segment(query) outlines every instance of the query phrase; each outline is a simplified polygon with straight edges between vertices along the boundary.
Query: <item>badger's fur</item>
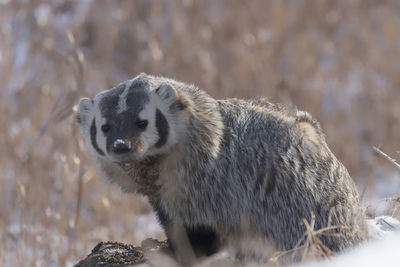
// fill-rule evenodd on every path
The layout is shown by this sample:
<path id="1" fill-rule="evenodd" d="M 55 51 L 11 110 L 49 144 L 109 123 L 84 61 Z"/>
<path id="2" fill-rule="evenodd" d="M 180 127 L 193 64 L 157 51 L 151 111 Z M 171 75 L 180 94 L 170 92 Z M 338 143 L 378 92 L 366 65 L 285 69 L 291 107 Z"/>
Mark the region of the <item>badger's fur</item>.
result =
<path id="1" fill-rule="evenodd" d="M 314 230 L 330 226 L 346 226 L 327 232 L 340 235 L 323 235 L 319 238 L 331 250 L 338 251 L 357 243 L 365 238 L 365 217 L 356 188 L 346 169 L 332 153 L 326 143 L 319 125 L 307 112 L 291 111 L 263 100 L 240 100 L 236 99 L 216 100 L 194 86 L 169 79 L 142 74 L 100 94 L 93 99 L 82 99 L 79 105 L 78 118 L 86 144 L 98 160 L 100 169 L 111 180 L 119 184 L 123 190 L 147 195 L 164 223 L 173 220 L 183 225 L 188 229 L 207 229 L 196 233 L 212 236 L 209 240 L 215 241 L 215 232 L 219 241 L 224 242 L 245 236 L 259 236 L 280 249 L 292 249 L 307 229 L 301 219 L 311 220 L 311 213 L 316 215 Z"/>

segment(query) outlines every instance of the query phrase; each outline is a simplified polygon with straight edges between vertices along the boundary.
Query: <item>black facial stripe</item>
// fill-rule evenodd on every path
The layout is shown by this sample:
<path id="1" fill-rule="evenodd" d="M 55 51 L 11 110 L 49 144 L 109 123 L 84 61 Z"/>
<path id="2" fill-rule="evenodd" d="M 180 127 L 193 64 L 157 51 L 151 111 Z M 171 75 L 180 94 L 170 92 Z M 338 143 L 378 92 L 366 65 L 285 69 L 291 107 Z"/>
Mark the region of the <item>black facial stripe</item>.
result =
<path id="1" fill-rule="evenodd" d="M 145 104 L 150 100 L 146 91 L 146 88 L 148 88 L 148 84 L 139 79 L 133 82 L 130 87 L 128 93 L 126 97 L 126 103 L 132 113 L 139 113 L 143 108 Z"/>
<path id="2" fill-rule="evenodd" d="M 103 151 L 99 148 L 97 143 L 96 138 L 97 131 L 96 126 L 95 119 L 93 119 L 90 130 L 90 134 L 91 140 L 92 145 L 97 152 L 101 155 L 103 156 L 105 155 Z"/>
<path id="3" fill-rule="evenodd" d="M 130 84 L 127 82 L 111 89 L 102 94 L 99 103 L 99 108 L 103 117 L 110 126 L 106 139 L 105 150 L 103 153 L 110 153 L 112 149 L 113 144 L 116 139 L 120 139 L 129 138 L 135 141 L 143 131 L 135 124 L 139 119 L 139 114 L 150 100 L 149 95 L 149 82 L 139 77 L 131 82 L 129 88 L 125 87 Z M 120 110 L 119 101 L 126 102 L 122 105 L 126 104 L 126 109 Z M 124 99 L 119 99 L 124 95 Z M 97 147 L 93 144 L 95 148 Z"/>
<path id="4" fill-rule="evenodd" d="M 104 93 L 103 97 L 100 102 L 99 104 L 101 112 L 103 116 L 104 117 L 111 113 L 114 113 L 118 104 L 120 95 L 124 92 L 125 88 L 125 84 L 122 84 L 118 86 L 111 89 Z"/>
<path id="5" fill-rule="evenodd" d="M 159 109 L 157 109 L 156 112 L 156 127 L 159 135 L 159 139 L 155 145 L 156 147 L 160 147 L 164 145 L 167 141 L 167 139 L 169 131 L 169 127 L 168 123 L 166 119 Z"/>
<path id="6" fill-rule="evenodd" d="M 126 89 L 128 91 L 126 95 L 126 99 L 122 101 L 126 101 L 127 109 L 122 112 L 118 112 L 118 106 L 121 94 L 125 91 L 126 83 L 111 89 L 104 93 L 99 105 L 101 112 L 102 116 L 109 122 L 120 122 L 126 124 L 130 120 L 134 120 L 143 109 L 145 104 L 149 102 L 149 97 L 147 91 L 146 91 L 149 86 L 145 81 L 139 79 L 134 81 L 133 81 L 130 87 Z M 121 117 L 126 117 L 127 121 L 121 122 Z M 123 128 L 129 128 L 129 125 L 125 125 L 127 126 Z"/>

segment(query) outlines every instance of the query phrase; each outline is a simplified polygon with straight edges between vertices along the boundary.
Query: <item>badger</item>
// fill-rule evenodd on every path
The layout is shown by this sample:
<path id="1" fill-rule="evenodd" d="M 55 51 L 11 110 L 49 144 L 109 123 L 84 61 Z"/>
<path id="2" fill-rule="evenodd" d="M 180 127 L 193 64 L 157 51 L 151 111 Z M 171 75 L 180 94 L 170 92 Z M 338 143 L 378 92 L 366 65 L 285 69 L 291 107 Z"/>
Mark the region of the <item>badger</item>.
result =
<path id="1" fill-rule="evenodd" d="M 117 183 L 124 191 L 146 195 L 156 211 L 163 226 L 167 231 L 169 222 L 175 222 L 184 227 L 192 245 L 208 249 L 207 253 L 212 253 L 231 240 L 238 242 L 250 236 L 258 237 L 280 250 L 289 250 L 295 247 L 306 231 L 305 221 L 314 220 L 314 230 L 329 227 L 326 233 L 320 236 L 322 243 L 331 251 L 339 251 L 358 243 L 366 238 L 365 216 L 356 187 L 347 170 L 329 149 L 319 123 L 306 112 L 288 109 L 263 99 L 242 100 L 238 99 L 217 100 L 195 86 L 162 77 L 151 76 L 143 73 L 131 80 L 126 81 L 113 88 L 100 93 L 92 99 L 85 98 L 80 100 L 77 117 L 86 146 L 96 159 L 99 170 L 111 181 Z"/>
<path id="2" fill-rule="evenodd" d="M 159 221 L 167 236 L 170 249 L 174 250 L 171 240 L 173 222 L 178 220 L 174 220 L 162 209 L 160 201 L 160 186 L 157 182 L 163 158 L 178 141 L 177 135 L 180 125 L 176 125 L 164 115 L 176 111 L 184 110 L 183 103 L 175 101 L 171 98 L 174 91 L 168 84 L 161 84 L 154 90 L 154 84 L 150 86 L 151 81 L 146 79 L 147 75 L 142 74 L 135 79 L 120 84 L 114 88 L 100 93 L 92 99 L 82 98 L 79 102 L 76 118 L 80 128 L 86 148 L 95 160 L 95 164 L 101 176 L 110 182 L 119 185 L 123 192 L 140 194 L 146 196 L 149 202 L 155 211 Z M 204 225 L 186 225 L 184 229 L 189 240 L 191 246 L 197 256 L 208 256 L 217 252 L 219 245 L 219 240 L 212 229 Z M 172 132 L 169 127 L 175 127 Z"/>

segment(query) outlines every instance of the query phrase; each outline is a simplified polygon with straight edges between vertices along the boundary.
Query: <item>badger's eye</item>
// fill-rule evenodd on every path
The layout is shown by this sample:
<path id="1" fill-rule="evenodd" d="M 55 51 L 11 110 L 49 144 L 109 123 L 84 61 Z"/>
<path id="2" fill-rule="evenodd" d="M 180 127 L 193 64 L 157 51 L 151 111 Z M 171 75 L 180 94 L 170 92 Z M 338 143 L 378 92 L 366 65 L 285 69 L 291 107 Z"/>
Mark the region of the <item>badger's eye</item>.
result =
<path id="1" fill-rule="evenodd" d="M 107 133 L 110 129 L 111 128 L 109 124 L 105 124 L 101 126 L 101 131 L 102 129 L 103 133 Z"/>
<path id="2" fill-rule="evenodd" d="M 147 120 L 144 120 L 136 122 L 136 124 L 139 128 L 144 129 L 147 127 L 148 123 L 148 122 Z"/>

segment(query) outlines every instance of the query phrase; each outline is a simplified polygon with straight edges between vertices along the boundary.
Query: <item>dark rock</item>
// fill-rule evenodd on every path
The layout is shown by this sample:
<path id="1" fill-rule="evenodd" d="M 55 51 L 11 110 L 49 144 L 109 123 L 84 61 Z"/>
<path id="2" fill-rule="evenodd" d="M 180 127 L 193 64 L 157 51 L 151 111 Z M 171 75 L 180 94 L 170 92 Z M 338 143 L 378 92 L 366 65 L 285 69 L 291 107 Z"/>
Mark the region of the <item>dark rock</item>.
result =
<path id="1" fill-rule="evenodd" d="M 157 241 L 159 240 L 148 238 L 141 243 L 142 247 L 136 247 L 132 245 L 115 242 L 101 242 L 96 245 L 88 256 L 75 265 L 75 267 L 88 267 L 107 266 L 111 267 L 135 265 L 146 262 L 145 255 L 149 253 L 160 251 L 164 253 L 168 253 L 168 248 L 167 241 Z"/>

